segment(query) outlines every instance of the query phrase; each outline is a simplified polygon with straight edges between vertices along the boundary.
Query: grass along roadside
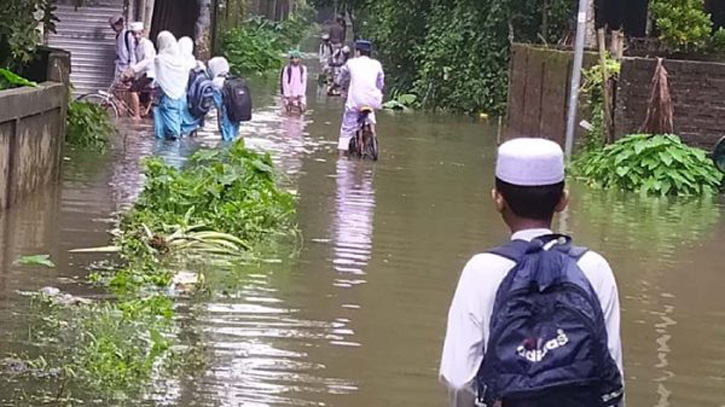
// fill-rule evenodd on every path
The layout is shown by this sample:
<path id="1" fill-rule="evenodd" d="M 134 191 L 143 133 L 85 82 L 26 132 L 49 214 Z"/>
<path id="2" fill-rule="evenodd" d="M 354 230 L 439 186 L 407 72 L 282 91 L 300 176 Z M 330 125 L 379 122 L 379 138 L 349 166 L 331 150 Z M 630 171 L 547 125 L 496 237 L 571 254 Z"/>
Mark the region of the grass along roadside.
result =
<path id="1" fill-rule="evenodd" d="M 270 156 L 250 151 L 240 141 L 223 151 L 201 151 L 193 156 L 185 168 L 179 171 L 157 159 L 146 160 L 144 164 L 147 180 L 138 200 L 130 210 L 121 216 L 112 246 L 85 250 L 93 252 L 116 252 L 122 266 L 96 268 L 88 278 L 100 293 L 96 301 L 59 301 L 64 297 L 56 292 L 45 292 L 32 295 L 35 311 L 27 337 L 22 339 L 32 345 L 27 354 L 8 356 L 3 364 L 0 382 L 39 381 L 44 384 L 31 393 L 16 390 L 15 401 L 38 402 L 56 402 L 61 406 L 91 397 L 110 403 L 133 405 L 147 391 L 155 377 L 178 374 L 180 365 L 204 363 L 204 352 L 197 349 L 199 344 L 186 340 L 174 316 L 178 301 L 187 302 L 196 297 L 209 295 L 210 289 L 206 283 L 205 270 L 221 265 L 222 270 L 253 261 L 255 248 L 296 231 L 294 224 L 295 202 L 293 195 L 280 189 Z"/>

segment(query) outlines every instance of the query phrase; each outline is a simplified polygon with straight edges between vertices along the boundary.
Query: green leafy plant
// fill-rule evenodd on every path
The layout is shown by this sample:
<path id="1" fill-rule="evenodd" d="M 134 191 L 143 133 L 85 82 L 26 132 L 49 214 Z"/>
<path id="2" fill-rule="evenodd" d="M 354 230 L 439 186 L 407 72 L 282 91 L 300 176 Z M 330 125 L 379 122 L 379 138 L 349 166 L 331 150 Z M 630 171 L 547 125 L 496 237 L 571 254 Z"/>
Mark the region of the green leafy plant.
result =
<path id="1" fill-rule="evenodd" d="M 7 69 L 0 68 L 0 90 L 26 86 L 29 87 L 38 87 L 37 83 L 28 80 L 18 75 Z"/>
<path id="2" fill-rule="evenodd" d="M 38 26 L 41 21 L 46 32 L 54 32 L 57 19 L 54 14 L 55 8 L 51 0 L 2 0 L 0 7 L 0 66 L 18 68 L 32 60 L 37 46 L 41 44 L 42 36 Z"/>
<path id="3" fill-rule="evenodd" d="M 68 105 L 67 122 L 67 141 L 70 145 L 83 148 L 91 148 L 104 151 L 109 143 L 109 136 L 116 133 L 116 129 L 111 122 L 107 113 L 102 107 L 88 102 L 73 101 Z"/>
<path id="4" fill-rule="evenodd" d="M 419 106 L 418 101 L 417 95 L 413 94 L 403 94 L 395 96 L 382 105 L 384 109 L 395 110 L 405 110 L 417 108 Z"/>
<path id="5" fill-rule="evenodd" d="M 601 149 L 605 145 L 606 139 L 606 126 L 604 108 L 604 82 L 601 65 L 597 64 L 588 69 L 583 70 L 583 84 L 581 89 L 582 95 L 586 97 L 588 108 L 591 114 L 590 124 L 593 125 L 591 129 L 587 131 L 587 137 L 579 147 L 579 154 L 585 154 L 590 151 Z M 610 78 L 614 80 L 618 78 L 621 68 L 621 64 L 617 61 L 611 58 L 606 58 L 606 64 L 607 72 Z"/>
<path id="6" fill-rule="evenodd" d="M 725 28 L 722 27 L 715 31 L 710 39 L 708 46 L 708 50 L 715 52 L 725 52 Z"/>
<path id="7" fill-rule="evenodd" d="M 54 268 L 55 264 L 50 260 L 50 255 L 44 254 L 42 255 L 31 255 L 23 256 L 18 259 L 13 263 L 16 265 L 39 265 L 44 266 L 50 268 Z"/>
<path id="8" fill-rule="evenodd" d="M 705 13 L 703 0 L 655 0 L 649 5 L 659 31 L 659 38 L 665 46 L 676 52 L 692 52 L 702 49 L 707 43 L 712 31 L 712 21 L 709 14 Z"/>
<path id="9" fill-rule="evenodd" d="M 202 150 L 194 155 L 185 169 L 179 170 L 158 159 L 150 159 L 144 162 L 147 181 L 133 209 L 126 213 L 121 224 L 122 229 L 143 232 L 144 226 L 154 233 L 164 231 L 164 225 L 203 225 L 208 230 L 230 234 L 242 240 L 241 245 L 252 244 L 276 231 L 291 227 L 291 216 L 294 212 L 295 200 L 291 194 L 280 189 L 276 183 L 276 176 L 270 156 L 257 153 L 247 149 L 239 141 L 224 151 Z"/>
<path id="10" fill-rule="evenodd" d="M 390 94 L 416 93 L 421 107 L 432 109 L 444 109 L 458 112 L 500 114 L 505 111 L 507 97 L 510 41 L 555 43 L 567 36 L 574 3 L 566 0 L 551 0 L 544 2 L 522 2 L 487 0 L 422 1 L 418 0 L 379 0 L 358 6 L 363 22 L 361 35 L 373 41 L 386 70 L 386 86 Z"/>
<path id="11" fill-rule="evenodd" d="M 221 45 L 223 53 L 230 63 L 233 72 L 238 75 L 255 73 L 256 74 L 263 74 L 269 71 L 281 68 L 283 63 L 282 55 L 291 47 L 298 44 L 302 39 L 309 28 L 307 21 L 301 17 L 293 17 L 282 22 L 275 22 L 259 17 L 254 17 L 247 20 L 238 28 L 231 29 L 223 34 Z"/>
<path id="12" fill-rule="evenodd" d="M 644 194 L 663 195 L 700 195 L 717 193 L 721 187 L 723 176 L 715 167 L 704 151 L 687 146 L 676 135 L 630 135 L 600 150 L 587 153 L 580 157 L 574 164 L 574 173 L 586 179 L 591 183 L 605 188 L 620 189 L 630 191 L 638 191 Z"/>
<path id="13" fill-rule="evenodd" d="M 31 396 L 41 398 L 52 393 L 56 402 L 80 396 L 66 389 L 92 389 L 81 398 L 102 399 L 107 405 L 118 405 L 118 401 L 134 400 L 148 390 L 153 376 L 161 370 L 170 375 L 181 370 L 178 366 L 182 363 L 198 364 L 204 358 L 182 338 L 171 324 L 174 316 L 174 295 L 202 295 L 211 289 L 205 284 L 204 265 L 217 259 L 216 255 L 235 256 L 252 250 L 276 236 L 289 234 L 295 230 L 293 223 L 295 202 L 293 195 L 277 186 L 277 176 L 270 156 L 247 150 L 240 141 L 222 151 L 202 150 L 193 156 L 185 168 L 177 169 L 158 159 L 144 161 L 147 181 L 134 207 L 123 214 L 112 246 L 75 252 L 113 252 L 119 254 L 124 265 L 99 269 L 90 274 L 89 281 L 107 290 L 112 299 L 60 303 L 41 293 L 37 321 L 30 322 L 30 342 L 36 346 L 43 356 L 17 361 L 33 367 L 37 379 L 44 379 L 44 388 Z M 223 267 L 233 267 L 228 261 Z"/>

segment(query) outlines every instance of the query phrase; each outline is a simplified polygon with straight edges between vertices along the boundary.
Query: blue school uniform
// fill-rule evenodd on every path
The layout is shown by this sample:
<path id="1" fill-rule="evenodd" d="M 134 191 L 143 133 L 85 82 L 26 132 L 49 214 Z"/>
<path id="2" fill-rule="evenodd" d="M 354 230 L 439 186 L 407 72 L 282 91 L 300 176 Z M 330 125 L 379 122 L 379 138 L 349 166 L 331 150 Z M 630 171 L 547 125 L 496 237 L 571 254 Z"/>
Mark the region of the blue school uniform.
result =
<path id="1" fill-rule="evenodd" d="M 154 109 L 154 121 L 155 135 L 157 139 L 178 139 L 182 134 L 182 115 L 186 108 L 186 101 L 185 97 L 180 98 L 175 100 L 163 94 L 158 104 Z"/>
<path id="2" fill-rule="evenodd" d="M 219 130 L 224 141 L 234 141 L 239 135 L 240 123 L 231 121 L 227 113 L 226 107 L 223 101 L 222 91 L 216 88 L 213 95 L 215 106 L 217 110 Z"/>

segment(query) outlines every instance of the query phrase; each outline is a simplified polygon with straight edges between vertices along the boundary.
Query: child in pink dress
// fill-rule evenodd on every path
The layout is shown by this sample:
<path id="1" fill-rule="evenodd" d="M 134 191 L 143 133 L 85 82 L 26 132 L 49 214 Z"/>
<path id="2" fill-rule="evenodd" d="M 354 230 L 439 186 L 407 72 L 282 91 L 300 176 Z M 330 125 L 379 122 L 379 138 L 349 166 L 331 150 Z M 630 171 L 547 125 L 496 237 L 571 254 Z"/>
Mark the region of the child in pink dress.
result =
<path id="1" fill-rule="evenodd" d="M 301 52 L 298 50 L 293 50 L 289 52 L 290 62 L 287 66 L 283 67 L 280 77 L 281 93 L 283 97 L 283 102 L 288 111 L 297 104 L 301 112 L 306 109 L 307 68 L 301 63 Z"/>

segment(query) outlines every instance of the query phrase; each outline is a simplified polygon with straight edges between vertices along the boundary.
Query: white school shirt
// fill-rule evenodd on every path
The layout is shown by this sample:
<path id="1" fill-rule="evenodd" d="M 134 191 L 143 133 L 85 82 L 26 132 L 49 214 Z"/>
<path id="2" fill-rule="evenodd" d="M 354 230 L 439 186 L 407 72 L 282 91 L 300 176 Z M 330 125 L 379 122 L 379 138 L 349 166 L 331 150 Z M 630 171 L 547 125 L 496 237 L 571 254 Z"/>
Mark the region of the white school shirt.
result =
<path id="1" fill-rule="evenodd" d="M 448 315 L 447 329 L 438 379 L 448 387 L 451 406 L 472 406 L 475 395 L 474 380 L 484 356 L 484 350 L 488 340 L 491 316 L 497 291 L 505 276 L 515 265 L 513 261 L 491 253 L 484 253 L 475 256 L 469 261 L 462 272 Z M 589 250 L 577 263 L 589 281 L 597 295 L 603 311 L 608 337 L 608 350 L 624 378 L 620 334 L 620 312 L 618 291 L 614 275 L 607 261 L 601 255 Z M 537 237 L 552 234 L 550 229 L 528 229 L 513 234 L 511 239 L 529 241 Z"/>
<path id="2" fill-rule="evenodd" d="M 136 63 L 135 46 L 136 41 L 135 39 L 129 30 L 123 29 L 116 37 L 116 58 L 115 62 L 116 70 L 116 76 L 118 76 L 128 68 Z"/>
<path id="3" fill-rule="evenodd" d="M 138 42 L 135 52 L 137 63 L 131 66 L 132 70 L 139 76 L 145 73 L 148 78 L 154 78 L 154 59 L 156 56 L 156 50 L 153 43 L 148 38 L 141 38 Z"/>
<path id="4" fill-rule="evenodd" d="M 346 110 L 357 110 L 363 107 L 370 107 L 377 110 L 381 109 L 383 96 L 382 92 L 384 85 L 384 74 L 382 66 L 380 62 L 366 56 L 362 56 L 348 60 L 341 69 L 340 73 L 336 79 L 336 83 L 342 84 L 349 78 L 350 82 L 346 104 Z"/>

